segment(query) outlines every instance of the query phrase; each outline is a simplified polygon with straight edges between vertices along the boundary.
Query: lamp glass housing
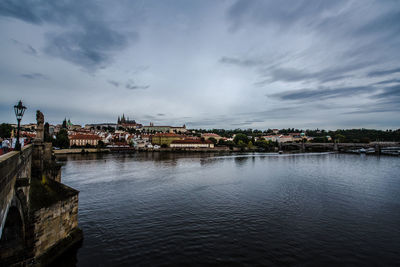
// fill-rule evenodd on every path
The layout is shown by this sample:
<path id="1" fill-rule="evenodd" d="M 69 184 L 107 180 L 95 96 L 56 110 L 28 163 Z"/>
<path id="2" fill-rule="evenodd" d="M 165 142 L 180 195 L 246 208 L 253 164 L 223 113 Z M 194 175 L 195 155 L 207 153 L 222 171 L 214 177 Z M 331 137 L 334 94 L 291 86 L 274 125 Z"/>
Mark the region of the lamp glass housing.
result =
<path id="1" fill-rule="evenodd" d="M 23 116 L 26 109 L 25 105 L 24 107 L 23 105 L 21 99 L 18 103 L 18 105 L 15 105 L 14 108 L 15 113 L 17 120 L 21 120 Z"/>

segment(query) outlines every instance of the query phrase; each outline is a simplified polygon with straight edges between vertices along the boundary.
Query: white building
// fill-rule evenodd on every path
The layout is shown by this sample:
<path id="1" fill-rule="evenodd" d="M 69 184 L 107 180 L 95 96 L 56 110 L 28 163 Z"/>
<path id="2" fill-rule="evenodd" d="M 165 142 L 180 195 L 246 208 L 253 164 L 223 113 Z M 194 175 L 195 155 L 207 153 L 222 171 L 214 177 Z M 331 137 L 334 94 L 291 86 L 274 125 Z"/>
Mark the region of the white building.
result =
<path id="1" fill-rule="evenodd" d="M 204 141 L 196 139 L 187 139 L 185 140 L 175 140 L 171 142 L 170 147 L 173 148 L 214 148 L 214 143 L 208 140 L 204 140 Z"/>

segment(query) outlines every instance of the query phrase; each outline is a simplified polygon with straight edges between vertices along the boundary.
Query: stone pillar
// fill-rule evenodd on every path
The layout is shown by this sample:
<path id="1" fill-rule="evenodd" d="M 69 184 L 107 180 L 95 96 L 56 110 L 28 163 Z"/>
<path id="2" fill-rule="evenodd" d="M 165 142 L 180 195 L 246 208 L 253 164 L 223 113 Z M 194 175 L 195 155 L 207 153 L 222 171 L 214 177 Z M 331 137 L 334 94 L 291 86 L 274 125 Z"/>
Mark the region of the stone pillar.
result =
<path id="1" fill-rule="evenodd" d="M 334 146 L 334 151 L 338 151 L 339 149 L 338 150 L 338 145 L 335 141 Z"/>
<path id="2" fill-rule="evenodd" d="M 52 143 L 48 142 L 44 143 L 44 159 L 46 163 L 51 163 L 52 161 Z"/>
<path id="3" fill-rule="evenodd" d="M 378 155 L 382 154 L 381 153 L 381 146 L 378 144 L 376 144 L 375 147 L 375 153 Z"/>
<path id="4" fill-rule="evenodd" d="M 44 143 L 39 140 L 34 140 L 33 142 L 33 146 L 32 165 L 32 176 L 40 179 L 42 175 L 42 173 L 44 169 Z"/>
<path id="5" fill-rule="evenodd" d="M 43 113 L 38 110 L 37 109 L 36 117 L 37 123 L 36 132 L 36 136 L 35 140 L 40 140 L 42 143 L 44 140 L 44 117 Z"/>
<path id="6" fill-rule="evenodd" d="M 36 116 L 37 124 L 36 133 L 36 137 L 33 142 L 32 168 L 32 175 L 37 178 L 41 179 L 42 174 L 44 169 L 44 153 L 45 149 L 44 144 L 44 118 L 43 113 L 38 110 L 37 111 Z"/>

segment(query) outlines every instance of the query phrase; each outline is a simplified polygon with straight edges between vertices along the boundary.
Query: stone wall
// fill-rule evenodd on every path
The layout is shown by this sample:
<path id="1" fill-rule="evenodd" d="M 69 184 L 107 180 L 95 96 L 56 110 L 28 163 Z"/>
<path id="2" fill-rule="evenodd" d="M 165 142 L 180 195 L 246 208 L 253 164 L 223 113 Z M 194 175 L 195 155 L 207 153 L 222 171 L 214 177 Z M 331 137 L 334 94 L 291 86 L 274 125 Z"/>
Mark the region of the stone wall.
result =
<path id="1" fill-rule="evenodd" d="M 13 151 L 6 154 L 0 156 L 0 238 L 2 231 L 5 221 L 7 212 L 12 199 L 14 196 L 15 185 L 17 178 L 31 178 L 32 147 L 33 146 L 29 145 L 24 147 L 21 152 Z M 28 192 L 23 192 L 28 196 Z"/>
<path id="2" fill-rule="evenodd" d="M 42 208 L 34 212 L 32 219 L 34 230 L 34 256 L 37 257 L 42 255 L 55 246 L 62 240 L 66 239 L 78 226 L 78 194 L 77 194 L 67 199 L 58 202 L 48 207 Z"/>
<path id="3" fill-rule="evenodd" d="M 53 150 L 54 154 L 78 154 L 82 153 L 82 149 L 84 152 L 85 153 L 106 153 L 110 152 L 110 149 L 104 148 L 100 149 L 96 148 L 76 148 L 74 149 L 67 149 Z"/>

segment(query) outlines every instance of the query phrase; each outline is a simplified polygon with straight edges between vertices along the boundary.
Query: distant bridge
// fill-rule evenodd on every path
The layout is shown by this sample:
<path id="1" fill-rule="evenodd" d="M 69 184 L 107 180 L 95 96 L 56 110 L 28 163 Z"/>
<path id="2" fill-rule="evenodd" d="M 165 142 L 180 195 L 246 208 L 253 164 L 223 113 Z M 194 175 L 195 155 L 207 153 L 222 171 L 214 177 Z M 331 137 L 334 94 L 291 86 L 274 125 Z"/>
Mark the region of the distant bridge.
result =
<path id="1" fill-rule="evenodd" d="M 378 153 L 383 148 L 395 146 L 400 146 L 399 142 L 384 142 L 380 143 L 376 142 L 369 143 L 279 143 L 281 149 L 285 149 L 289 148 L 294 147 L 300 150 L 305 151 L 315 149 L 324 149 L 334 151 L 344 151 L 352 149 L 363 148 L 374 148 Z"/>

